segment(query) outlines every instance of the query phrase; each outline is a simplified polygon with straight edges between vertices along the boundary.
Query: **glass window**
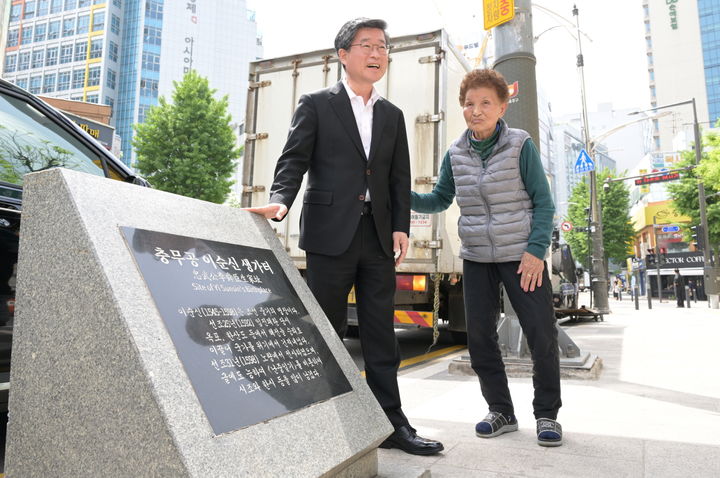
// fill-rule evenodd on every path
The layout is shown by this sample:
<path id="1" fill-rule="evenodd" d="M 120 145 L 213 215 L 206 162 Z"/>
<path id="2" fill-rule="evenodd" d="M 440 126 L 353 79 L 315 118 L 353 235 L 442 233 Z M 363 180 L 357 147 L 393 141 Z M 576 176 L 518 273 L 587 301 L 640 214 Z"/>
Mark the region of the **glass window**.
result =
<path id="1" fill-rule="evenodd" d="M 62 11 L 63 0 L 50 0 L 50 13 L 58 13 Z"/>
<path id="2" fill-rule="evenodd" d="M 114 99 L 108 96 L 106 96 L 104 102 L 104 104 L 110 106 L 111 108 L 110 116 L 112 119 L 114 112 Z"/>
<path id="3" fill-rule="evenodd" d="M 19 36 L 19 32 L 18 28 L 13 30 L 9 30 L 8 32 L 7 41 L 7 47 L 17 46 L 18 44 Z"/>
<path id="4" fill-rule="evenodd" d="M 21 88 L 27 90 L 28 80 L 27 78 L 17 78 L 15 82 L 16 85 Z"/>
<path id="5" fill-rule="evenodd" d="M 111 16 L 111 26 L 110 28 L 112 32 L 119 35 L 120 31 L 120 18 L 113 14 Z"/>
<path id="6" fill-rule="evenodd" d="M 21 16 L 22 8 L 22 4 L 15 4 L 11 6 L 10 12 L 10 16 L 9 21 L 12 22 L 19 21 Z"/>
<path id="7" fill-rule="evenodd" d="M 30 87 L 29 89 L 30 93 L 37 94 L 41 93 L 42 77 L 40 76 L 32 76 L 30 79 Z"/>
<path id="8" fill-rule="evenodd" d="M 43 50 L 34 50 L 32 53 L 32 57 L 31 68 L 41 68 L 43 67 L 44 59 L 44 55 L 45 51 Z"/>
<path id="9" fill-rule="evenodd" d="M 100 39 L 95 39 L 91 41 L 90 52 L 89 56 L 91 59 L 96 58 L 102 58 L 103 42 L 104 41 L 101 37 Z"/>
<path id="10" fill-rule="evenodd" d="M 122 8 L 121 1 L 122 0 L 113 0 L 113 3 L 116 7 L 121 8 Z"/>
<path id="11" fill-rule="evenodd" d="M 62 45 L 60 51 L 60 63 L 62 64 L 72 62 L 73 49 L 73 45 L 71 44 L 67 44 L 69 45 Z"/>
<path id="12" fill-rule="evenodd" d="M 21 44 L 25 45 L 26 44 L 32 43 L 33 38 L 33 26 L 27 26 L 22 28 L 21 43 Z"/>
<path id="13" fill-rule="evenodd" d="M 16 54 L 12 54 L 10 55 L 6 55 L 5 59 L 4 70 L 5 73 L 10 73 L 15 71 L 17 66 L 17 56 Z"/>
<path id="14" fill-rule="evenodd" d="M 53 66 L 57 64 L 58 58 L 58 47 L 50 47 L 46 49 L 45 62 L 45 66 Z"/>
<path id="15" fill-rule="evenodd" d="M 38 24 L 35 26 L 35 30 L 34 41 L 37 42 L 41 42 L 45 40 L 46 38 L 47 24 L 43 23 L 42 24 Z"/>
<path id="16" fill-rule="evenodd" d="M 85 70 L 83 69 L 75 69 L 77 70 L 73 70 L 72 79 L 72 88 L 81 88 L 84 86 L 85 78 Z"/>
<path id="17" fill-rule="evenodd" d="M 49 0 L 38 0 L 37 5 L 37 9 L 36 16 L 38 17 L 42 16 L 47 15 L 49 6 Z"/>
<path id="18" fill-rule="evenodd" d="M 151 106 L 149 105 L 144 104 L 140 104 L 138 108 L 138 123 L 144 123 L 147 113 Z"/>
<path id="19" fill-rule="evenodd" d="M 19 54 L 18 65 L 18 71 L 28 70 L 30 63 L 30 53 L 29 51 L 27 52 L 22 52 Z"/>
<path id="20" fill-rule="evenodd" d="M 161 45 L 161 30 L 157 28 L 146 26 L 144 29 L 144 42 L 153 45 Z"/>
<path id="21" fill-rule="evenodd" d="M 75 32 L 75 18 L 73 17 L 71 18 L 66 18 L 63 20 L 63 24 L 62 35 L 64 37 L 73 36 Z"/>
<path id="22" fill-rule="evenodd" d="M 74 61 L 84 61 L 87 56 L 87 41 L 83 40 L 75 43 Z"/>
<path id="23" fill-rule="evenodd" d="M 140 87 L 140 95 L 143 96 L 158 98 L 158 82 L 159 81 L 145 78 L 141 78 Z"/>
<path id="24" fill-rule="evenodd" d="M 106 73 L 106 86 L 112 89 L 115 89 L 116 85 L 116 73 L 113 69 L 108 69 Z"/>
<path id="25" fill-rule="evenodd" d="M 60 91 L 68 90 L 70 86 L 70 83 L 71 73 L 68 71 L 64 72 L 59 72 L 58 75 L 58 83 L 57 90 Z"/>
<path id="26" fill-rule="evenodd" d="M 81 8 L 89 6 L 91 4 L 90 0 L 79 0 L 78 4 L 78 8 Z"/>
<path id="27" fill-rule="evenodd" d="M 0 131 L 0 180 L 19 185 L 23 184 L 23 177 L 26 173 L 43 170 L 53 166 L 59 166 L 100 176 L 104 176 L 101 159 L 96 153 L 68 133 L 55 122 L 25 101 L 8 95 L 1 95 L 0 100 L 0 122 L 4 127 Z"/>
<path id="28" fill-rule="evenodd" d="M 86 102 L 97 104 L 98 102 L 98 95 L 96 94 L 92 94 L 94 95 L 87 95 L 86 100 Z"/>
<path id="29" fill-rule="evenodd" d="M 87 86 L 99 86 L 100 82 L 101 71 L 100 66 L 93 66 L 88 69 L 88 77 Z"/>
<path id="30" fill-rule="evenodd" d="M 147 18 L 162 20 L 163 16 L 163 4 L 156 0 L 146 0 L 146 4 L 145 13 Z"/>
<path id="31" fill-rule="evenodd" d="M 53 21 L 49 22 L 48 27 L 47 39 L 50 40 L 59 38 L 60 26 L 60 20 L 56 20 L 58 21 Z"/>
<path id="32" fill-rule="evenodd" d="M 93 16 L 93 22 L 92 31 L 95 32 L 104 30 L 105 12 L 103 11 L 96 11 Z"/>
<path id="33" fill-rule="evenodd" d="M 36 4 L 35 0 L 28 0 L 25 2 L 25 6 L 23 18 L 26 19 L 30 19 L 35 17 L 35 10 Z"/>
<path id="34" fill-rule="evenodd" d="M 64 3 L 64 10 L 66 11 L 75 9 L 77 6 L 77 0 L 65 0 Z"/>
<path id="35" fill-rule="evenodd" d="M 118 60 L 118 45 L 111 41 L 109 43 L 109 49 L 108 56 L 112 61 L 117 62 Z"/>
<path id="36" fill-rule="evenodd" d="M 154 71 L 160 71 L 160 55 L 148 52 L 143 52 L 142 59 L 142 68 L 147 70 Z"/>
<path id="37" fill-rule="evenodd" d="M 89 29 L 89 15 L 80 15 L 82 16 L 78 16 L 77 21 L 76 33 L 81 34 L 88 33 Z"/>
<path id="38" fill-rule="evenodd" d="M 45 93 L 55 92 L 56 77 L 56 73 L 46 74 L 43 79 L 43 85 L 42 92 Z"/>

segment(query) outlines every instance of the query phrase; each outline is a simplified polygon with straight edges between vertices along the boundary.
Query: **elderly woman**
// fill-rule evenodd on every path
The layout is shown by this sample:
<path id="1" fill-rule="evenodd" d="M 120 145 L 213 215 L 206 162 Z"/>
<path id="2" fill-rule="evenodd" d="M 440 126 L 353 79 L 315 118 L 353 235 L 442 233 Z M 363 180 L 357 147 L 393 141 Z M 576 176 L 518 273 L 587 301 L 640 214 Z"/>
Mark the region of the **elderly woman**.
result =
<path id="1" fill-rule="evenodd" d="M 486 69 L 469 72 L 462 81 L 459 98 L 467 128 L 450 147 L 443 160 L 437 184 L 429 195 L 412 193 L 411 209 L 419 212 L 434 213 L 445 211 L 455 197 L 462 213 L 458 223 L 463 263 L 463 281 L 469 352 L 472 366 L 479 378 L 482 393 L 490 411 L 476 426 L 477 437 L 489 438 L 518 429 L 496 331 L 500 308 L 499 283 L 503 284 L 530 346 L 533 362 L 534 408 L 538 444 L 544 446 L 562 445 L 562 428 L 556 420 L 561 403 L 558 346 L 550 282 L 544 259 L 550 242 L 553 224 L 554 205 L 538 151 L 526 131 L 509 128 L 502 118 L 508 106 L 508 84 L 497 71 Z"/>

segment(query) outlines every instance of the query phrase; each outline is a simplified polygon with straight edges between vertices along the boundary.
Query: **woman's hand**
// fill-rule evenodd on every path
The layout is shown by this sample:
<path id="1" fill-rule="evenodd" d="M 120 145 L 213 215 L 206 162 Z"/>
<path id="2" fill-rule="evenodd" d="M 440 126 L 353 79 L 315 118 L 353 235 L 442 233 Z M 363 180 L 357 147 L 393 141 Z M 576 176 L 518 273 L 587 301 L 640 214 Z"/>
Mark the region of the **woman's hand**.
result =
<path id="1" fill-rule="evenodd" d="M 545 266 L 544 261 L 527 252 L 525 252 L 522 257 L 517 272 L 520 276 L 520 284 L 522 289 L 526 292 L 530 291 L 533 292 L 536 287 L 540 287 L 542 284 L 542 274 Z"/>

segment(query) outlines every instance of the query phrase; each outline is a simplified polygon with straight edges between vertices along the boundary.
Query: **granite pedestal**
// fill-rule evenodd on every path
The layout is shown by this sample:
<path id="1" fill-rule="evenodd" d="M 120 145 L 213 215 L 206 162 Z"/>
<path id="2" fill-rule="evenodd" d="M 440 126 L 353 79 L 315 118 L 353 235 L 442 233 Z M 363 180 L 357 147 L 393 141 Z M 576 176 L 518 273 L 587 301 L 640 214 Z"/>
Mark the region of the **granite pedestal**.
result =
<path id="1" fill-rule="evenodd" d="M 25 181 L 10 392 L 6 469 L 7 477 L 75 476 L 259 477 L 374 476 L 377 469 L 376 447 L 393 429 L 266 219 L 240 210 L 66 170 L 56 169 L 27 175 Z M 171 333 L 123 231 L 129 228 L 216 242 L 229 245 L 271 250 L 315 328 L 349 386 L 347 391 L 254 424 L 220 432 L 212 425 L 196 390 Z"/>

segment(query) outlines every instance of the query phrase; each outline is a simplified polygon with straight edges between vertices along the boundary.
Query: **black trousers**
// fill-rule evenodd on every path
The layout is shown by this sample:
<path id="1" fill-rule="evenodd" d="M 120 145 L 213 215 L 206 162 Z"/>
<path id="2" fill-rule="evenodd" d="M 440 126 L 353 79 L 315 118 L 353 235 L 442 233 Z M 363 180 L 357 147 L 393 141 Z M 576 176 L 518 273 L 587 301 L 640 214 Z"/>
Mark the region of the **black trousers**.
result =
<path id="1" fill-rule="evenodd" d="M 556 419 L 561 404 L 559 362 L 559 353 L 550 281 L 547 270 L 543 270 L 543 284 L 532 292 L 524 292 L 520 286 L 520 276 L 516 273 L 520 261 L 501 263 L 481 263 L 464 260 L 464 291 L 469 351 L 472 367 L 479 378 L 482 393 L 491 411 L 513 415 L 514 409 L 509 390 L 507 377 L 498 342 L 497 325 L 500 312 L 499 284 L 503 284 L 528 342 L 533 362 L 533 375 L 534 395 L 533 406 L 535 418 L 547 418 Z"/>
<path id="2" fill-rule="evenodd" d="M 347 324 L 347 301 L 351 287 L 355 285 L 358 325 L 367 383 L 392 424 L 395 428 L 410 424 L 402 411 L 397 376 L 400 360 L 400 352 L 394 329 L 395 266 L 393 258 L 387 256 L 381 248 L 372 215 L 363 215 L 350 247 L 345 253 L 335 256 L 307 253 L 306 281 L 337 333 L 343 338 Z"/>

